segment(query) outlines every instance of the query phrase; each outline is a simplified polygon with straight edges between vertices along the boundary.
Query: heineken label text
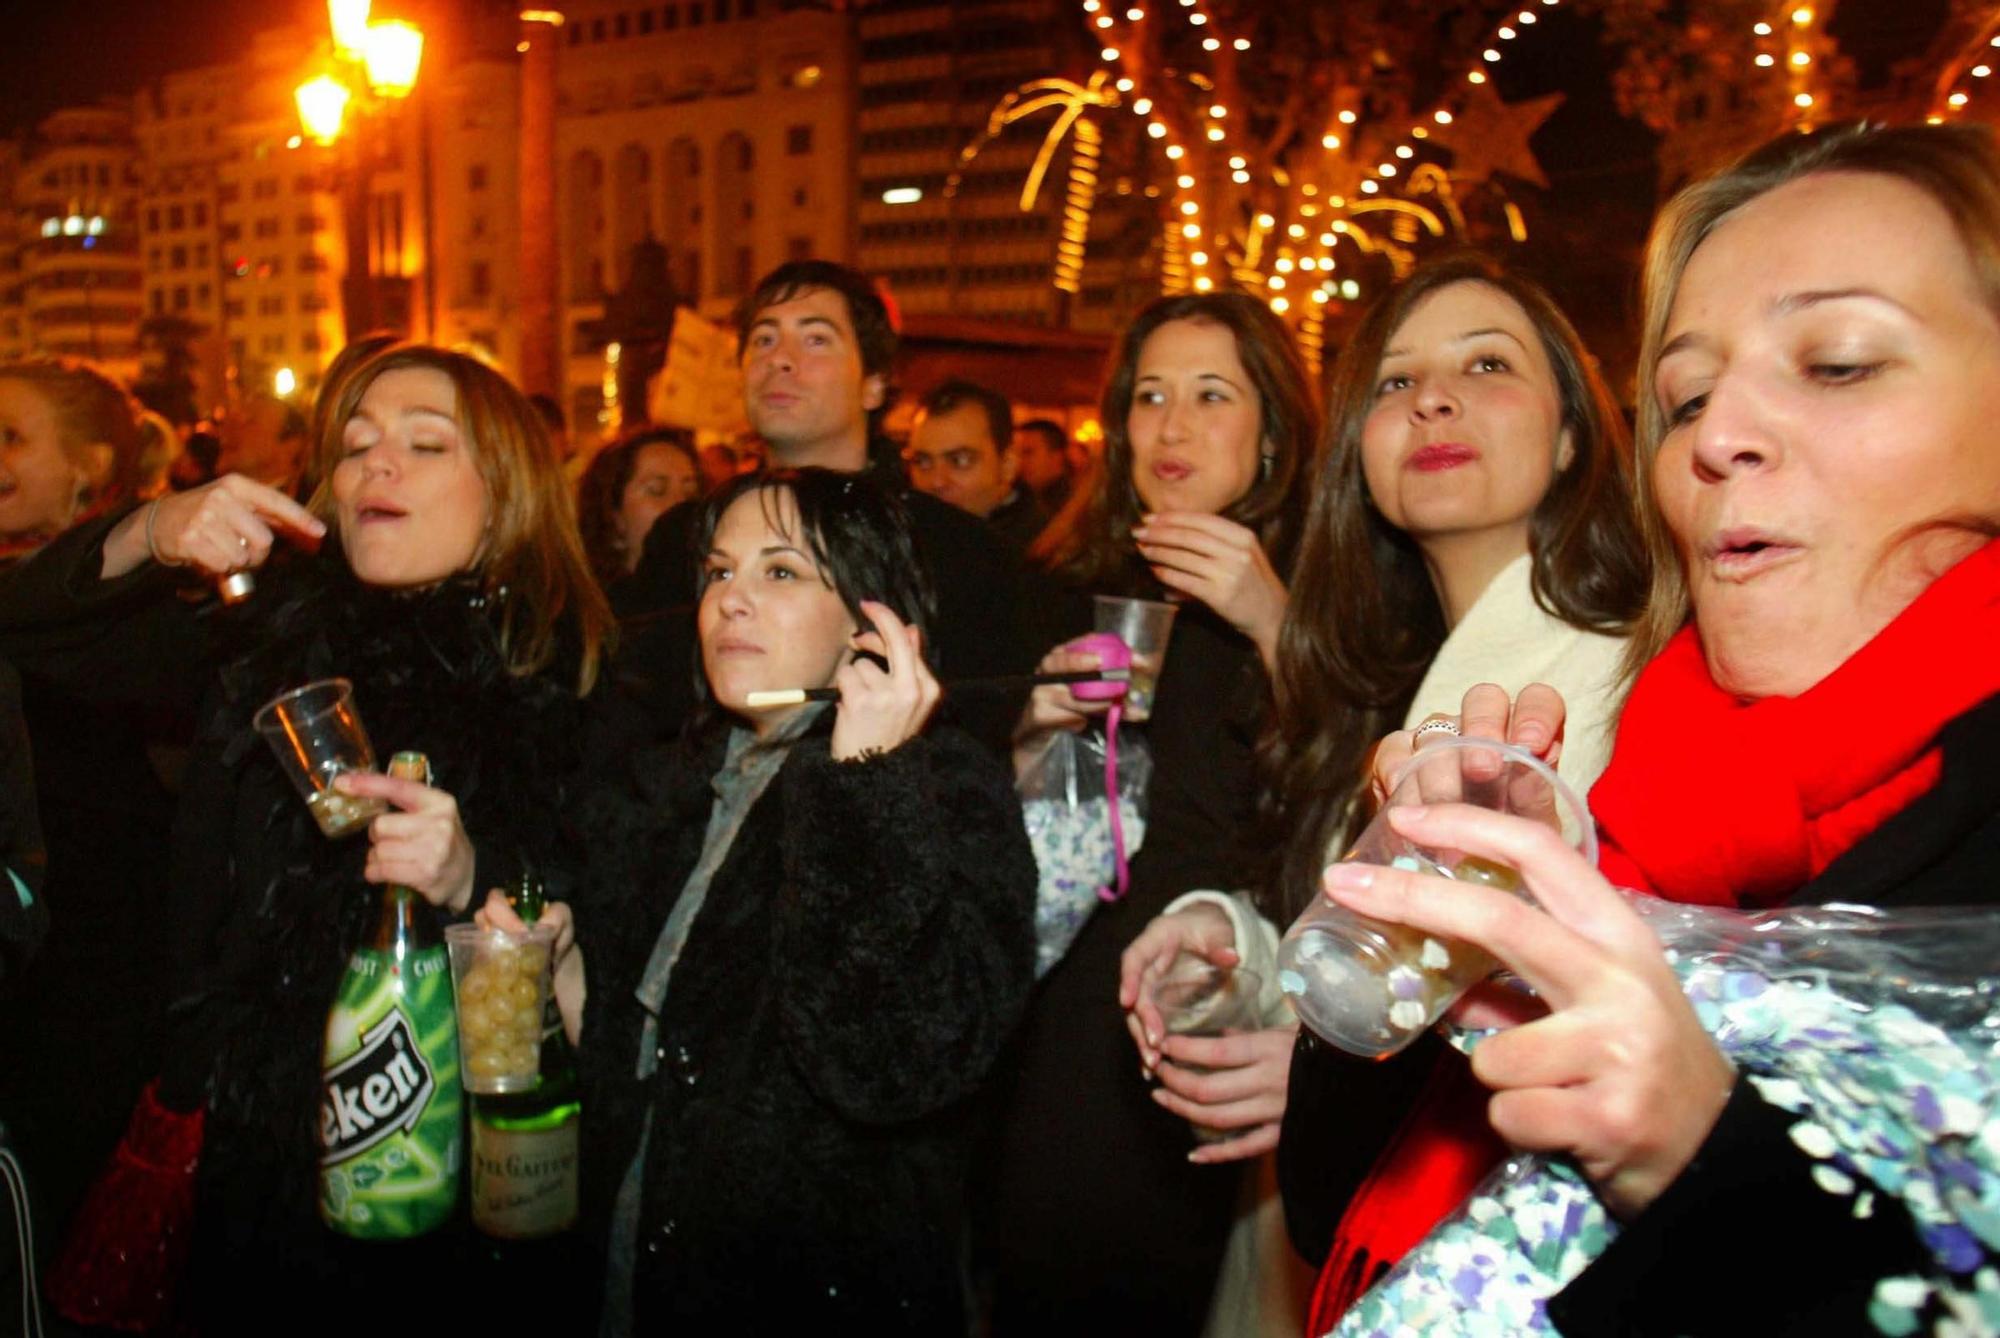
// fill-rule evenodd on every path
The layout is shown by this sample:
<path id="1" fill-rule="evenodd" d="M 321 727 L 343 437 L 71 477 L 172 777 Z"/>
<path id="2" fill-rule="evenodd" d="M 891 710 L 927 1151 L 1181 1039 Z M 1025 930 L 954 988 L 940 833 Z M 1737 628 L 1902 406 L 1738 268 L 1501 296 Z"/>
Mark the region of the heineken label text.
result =
<path id="1" fill-rule="evenodd" d="M 395 1132 L 413 1133 L 435 1090 L 435 1078 L 402 1011 L 393 1007 L 371 1028 L 362 1034 L 360 1049 L 325 1072 L 322 1108 L 322 1164 L 333 1165 L 364 1152 Z"/>

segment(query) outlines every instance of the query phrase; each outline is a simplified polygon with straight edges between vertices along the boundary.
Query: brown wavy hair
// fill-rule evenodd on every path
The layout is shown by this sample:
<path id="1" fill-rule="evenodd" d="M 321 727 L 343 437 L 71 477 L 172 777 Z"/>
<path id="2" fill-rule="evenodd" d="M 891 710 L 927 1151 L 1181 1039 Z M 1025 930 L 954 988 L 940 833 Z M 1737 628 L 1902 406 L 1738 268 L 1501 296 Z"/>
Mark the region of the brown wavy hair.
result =
<path id="1" fill-rule="evenodd" d="M 457 423 L 484 484 L 488 501 L 488 531 L 477 561 L 477 576 L 497 607 L 500 644 L 511 672 L 525 677 L 549 667 L 572 647 L 578 660 L 576 690 L 580 697 L 592 688 L 615 624 L 608 603 L 592 577 L 578 532 L 571 490 L 555 459 L 541 415 L 506 377 L 470 356 L 433 346 L 405 344 L 381 349 L 334 383 L 319 437 L 314 443 L 309 476 L 318 480 L 307 506 L 332 528 L 336 516 L 330 477 L 343 452 L 343 430 L 372 382 L 391 369 L 418 368 L 442 372 L 455 386 Z"/>
<path id="2" fill-rule="evenodd" d="M 1300 483 L 1319 429 L 1319 412 L 1305 365 L 1285 326 L 1264 302 L 1242 293 L 1163 296 L 1141 310 L 1120 336 L 1102 396 L 1103 452 L 1092 489 L 1079 491 L 1029 550 L 1029 559 L 1059 572 L 1087 588 L 1114 590 L 1149 584 L 1150 576 L 1136 558 L 1131 532 L 1143 510 L 1133 479 L 1133 457 L 1128 424 L 1141 351 L 1149 336 L 1170 322 L 1185 320 L 1221 325 L 1234 336 L 1237 353 L 1260 400 L 1262 438 L 1271 452 L 1271 467 L 1221 515 L 1252 530 L 1280 578 L 1288 578 L 1306 508 Z"/>
<path id="3" fill-rule="evenodd" d="M 1293 904 L 1316 884 L 1327 853 L 1358 817 L 1353 801 L 1373 745 L 1398 727 L 1447 633 L 1445 615 L 1416 542 L 1387 522 L 1369 495 L 1363 469 L 1361 433 L 1373 404 L 1384 350 L 1417 306 L 1443 289 L 1468 281 L 1487 285 L 1520 305 L 1539 337 L 1557 385 L 1562 424 L 1571 434 L 1574 454 L 1530 516 L 1533 598 L 1548 613 L 1579 629 L 1622 634 L 1641 613 L 1647 589 L 1647 564 L 1633 508 L 1630 450 L 1623 417 L 1569 321 L 1541 287 L 1479 253 L 1460 253 L 1423 265 L 1369 309 L 1333 371 L 1327 425 L 1278 649 L 1275 727 L 1265 746 L 1267 849 L 1277 851 L 1273 903 Z"/>
<path id="4" fill-rule="evenodd" d="M 1646 250 L 1636 421 L 1638 515 L 1651 564 L 1651 594 L 1628 654 L 1627 671 L 1634 671 L 1659 652 L 1689 618 L 1690 605 L 1679 551 L 1659 509 L 1653 486 L 1652 467 L 1670 425 L 1653 387 L 1678 287 L 1693 253 L 1724 218 L 1765 193 L 1809 175 L 1825 172 L 1863 173 L 1893 178 L 1918 189 L 1944 209 L 1953 223 L 1988 307 L 2000 314 L 2000 149 L 1990 128 L 1976 124 L 1890 126 L 1846 122 L 1805 134 L 1787 133 L 1748 154 L 1732 166 L 1679 192 L 1657 216 Z M 1970 517 L 1965 523 L 1982 530 L 1989 527 Z"/>

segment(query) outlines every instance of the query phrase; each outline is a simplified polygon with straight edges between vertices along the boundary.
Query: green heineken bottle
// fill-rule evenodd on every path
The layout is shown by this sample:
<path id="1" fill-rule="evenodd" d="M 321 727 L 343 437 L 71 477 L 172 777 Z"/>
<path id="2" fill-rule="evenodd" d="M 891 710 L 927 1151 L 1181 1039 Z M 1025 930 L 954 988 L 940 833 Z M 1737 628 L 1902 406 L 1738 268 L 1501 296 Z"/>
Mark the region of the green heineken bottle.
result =
<path id="1" fill-rule="evenodd" d="M 552 994 L 545 1012 L 539 1074 L 531 1090 L 503 1095 L 475 1094 L 472 1099 L 472 1219 L 483 1233 L 504 1240 L 532 1240 L 554 1235 L 574 1226 L 578 1212 L 578 1129 L 580 1110 L 574 1061 Z M 507 898 L 523 921 L 532 925 L 541 917 L 545 892 L 538 877 L 525 872 Z"/>
<path id="2" fill-rule="evenodd" d="M 448 955 L 429 906 L 409 888 L 390 884 L 382 890 L 379 918 L 368 940 L 353 954 L 329 1015 L 323 1053 L 320 1189 L 321 1216 L 331 1230 L 359 1239 L 402 1239 L 426 1233 L 449 1220 L 457 1204 L 462 1164 L 462 1107 L 457 1028 Z M 398 753 L 390 764 L 390 775 L 429 782 L 429 767 L 422 753 Z"/>

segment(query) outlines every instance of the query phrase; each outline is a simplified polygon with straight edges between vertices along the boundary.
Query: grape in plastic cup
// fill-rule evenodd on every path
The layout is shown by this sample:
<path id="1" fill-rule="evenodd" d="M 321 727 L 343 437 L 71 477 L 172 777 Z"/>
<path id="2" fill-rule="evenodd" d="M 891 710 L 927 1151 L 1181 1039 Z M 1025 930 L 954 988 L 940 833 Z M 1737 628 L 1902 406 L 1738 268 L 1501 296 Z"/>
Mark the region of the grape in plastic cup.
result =
<path id="1" fill-rule="evenodd" d="M 1280 943 L 1278 982 L 1304 1026 L 1334 1046 L 1369 1059 L 1397 1053 L 1438 1020 L 1464 992 L 1499 968 L 1487 952 L 1458 940 L 1375 920 L 1330 902 L 1317 892 Z M 1390 796 L 1344 858 L 1519 891 L 1519 875 L 1511 868 L 1456 850 L 1421 846 L 1398 835 L 1387 823 L 1388 809 L 1415 804 L 1464 803 L 1545 822 L 1595 865 L 1597 849 L 1594 826 L 1583 800 L 1544 763 L 1525 750 L 1488 740 L 1445 737 L 1427 740 L 1398 775 Z"/>
<path id="2" fill-rule="evenodd" d="M 511 1093 L 532 1090 L 538 1076 L 545 1015 L 551 983 L 551 959 L 556 930 L 551 925 L 537 924 L 520 933 L 459 922 L 445 927 L 456 999 L 464 1089 L 477 1094 Z"/>
<path id="3" fill-rule="evenodd" d="M 334 780 L 345 771 L 375 771 L 376 763 L 370 740 L 355 709 L 350 681 L 340 678 L 316 681 L 278 696 L 259 709 L 252 721 L 274 751 L 282 769 L 300 793 L 324 835 L 334 839 L 360 830 L 389 807 L 384 800 L 345 795 L 333 788 Z"/>
<path id="4" fill-rule="evenodd" d="M 1256 973 L 1245 969 L 1221 967 L 1194 957 L 1185 957 L 1147 987 L 1150 1000 L 1159 1011 L 1166 1034 L 1211 1037 L 1231 1032 L 1257 1030 L 1261 1025 L 1258 998 L 1263 981 Z M 1238 1136 L 1243 1132 L 1193 1124 L 1194 1135 L 1200 1142 L 1217 1142 Z M 1193 1074 L 1212 1070 L 1177 1060 L 1171 1062 Z"/>
<path id="5" fill-rule="evenodd" d="M 1165 602 L 1115 596 L 1095 595 L 1095 631 L 1116 635 L 1131 649 L 1130 680 L 1124 699 L 1124 715 L 1134 721 L 1148 719 L 1178 607 Z"/>

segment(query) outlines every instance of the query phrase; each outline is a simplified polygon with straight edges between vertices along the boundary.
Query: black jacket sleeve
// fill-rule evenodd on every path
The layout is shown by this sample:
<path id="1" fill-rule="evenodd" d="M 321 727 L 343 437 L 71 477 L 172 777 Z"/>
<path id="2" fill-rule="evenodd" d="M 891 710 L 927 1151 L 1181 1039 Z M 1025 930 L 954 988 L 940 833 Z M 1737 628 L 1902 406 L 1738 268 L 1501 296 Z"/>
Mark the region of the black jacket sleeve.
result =
<path id="1" fill-rule="evenodd" d="M 1748 1081 L 1739 1080 L 1717 1124 L 1689 1166 L 1641 1216 L 1626 1224 L 1604 1254 L 1547 1304 L 1551 1321 L 1565 1335 L 1816 1334 L 1871 1332 L 1867 1308 L 1877 1281 L 1887 1277 L 1936 1271 L 1906 1211 L 1895 1197 L 1876 1192 L 1865 1216 L 1856 1216 L 1857 1197 L 1827 1192 L 1812 1179 L 1813 1160 L 1791 1141 L 1789 1130 L 1800 1118 L 1765 1102 Z"/>
<path id="2" fill-rule="evenodd" d="M 209 628 L 197 605 L 179 596 L 174 573 L 148 563 L 112 581 L 100 577 L 104 543 L 111 530 L 130 513 L 128 509 L 76 526 L 0 577 L 0 649 L 24 675 L 55 681 L 70 695 L 98 703 L 191 706 L 205 689 L 212 666 Z"/>
<path id="3" fill-rule="evenodd" d="M 41 897 L 46 868 L 28 733 L 22 713 L 18 678 L 6 661 L 0 661 L 0 866 L 5 866 L 0 875 L 0 987 L 17 978 L 21 969 L 35 953 L 47 932 L 47 911 Z"/>
<path id="4" fill-rule="evenodd" d="M 1035 869 L 1018 806 L 1002 768 L 968 738 L 937 730 L 869 761 L 834 762 L 823 743 L 806 744 L 785 769 L 785 890 L 778 906 L 772 965 L 782 1026 L 810 1087 L 843 1116 L 868 1124 L 906 1121 L 941 1109 L 972 1092 L 991 1068 L 1032 984 Z"/>

